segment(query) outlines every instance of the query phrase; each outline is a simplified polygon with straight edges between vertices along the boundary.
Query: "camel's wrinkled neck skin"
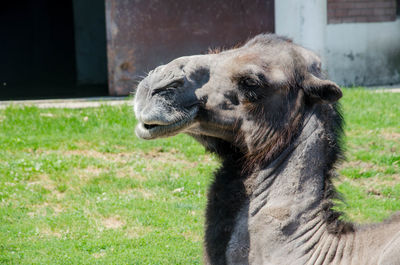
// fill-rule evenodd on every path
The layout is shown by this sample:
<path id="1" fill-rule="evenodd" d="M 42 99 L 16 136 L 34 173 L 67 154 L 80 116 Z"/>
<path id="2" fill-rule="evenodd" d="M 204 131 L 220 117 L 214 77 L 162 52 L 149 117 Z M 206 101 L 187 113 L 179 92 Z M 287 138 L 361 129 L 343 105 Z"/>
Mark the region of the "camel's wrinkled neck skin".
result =
<path id="1" fill-rule="evenodd" d="M 324 178 L 326 163 L 323 156 L 326 146 L 324 142 L 326 138 L 321 123 L 316 116 L 309 114 L 306 118 L 303 130 L 299 137 L 278 156 L 274 161 L 251 177 L 252 190 L 247 202 L 240 212 L 241 225 L 237 225 L 228 244 L 227 259 L 227 264 L 301 264 L 294 262 L 299 258 L 303 258 L 302 253 L 297 253 L 297 248 L 291 241 L 300 234 L 305 224 L 313 221 L 322 209 L 321 204 L 324 194 Z M 242 249 L 249 249 L 248 256 L 242 251 L 238 251 L 238 247 Z M 258 246 L 269 250 L 265 251 L 250 246 Z M 294 258 L 293 263 L 288 262 L 289 257 Z M 248 247 L 243 244 L 247 239 Z M 260 251 L 264 254 L 259 255 Z"/>
<path id="2" fill-rule="evenodd" d="M 261 208 L 269 205 L 282 206 L 286 205 L 282 215 L 287 215 L 292 212 L 304 212 L 304 209 L 309 209 L 316 206 L 323 196 L 323 184 L 324 180 L 322 176 L 325 174 L 326 162 L 323 155 L 325 151 L 324 135 L 322 126 L 316 117 L 314 113 L 310 111 L 306 115 L 301 134 L 289 145 L 283 151 L 280 155 L 266 166 L 247 179 L 246 182 L 251 182 L 251 190 L 249 191 L 251 203 L 250 212 L 251 217 L 257 215 Z M 294 209 L 288 211 L 290 207 Z"/>

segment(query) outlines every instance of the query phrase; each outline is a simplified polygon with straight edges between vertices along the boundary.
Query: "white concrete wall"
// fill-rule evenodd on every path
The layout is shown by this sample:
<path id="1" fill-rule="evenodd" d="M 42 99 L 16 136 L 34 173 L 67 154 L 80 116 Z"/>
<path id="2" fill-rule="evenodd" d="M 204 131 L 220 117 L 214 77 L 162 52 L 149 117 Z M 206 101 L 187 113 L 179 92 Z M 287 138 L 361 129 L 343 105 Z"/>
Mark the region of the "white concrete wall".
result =
<path id="1" fill-rule="evenodd" d="M 325 67 L 331 79 L 342 85 L 383 85 L 400 83 L 400 17 L 396 21 L 392 22 L 368 23 L 357 23 L 329 24 L 326 28 L 326 47 L 325 54 L 326 62 Z"/>
<path id="2" fill-rule="evenodd" d="M 292 39 L 295 43 L 299 43 L 305 47 L 315 51 L 320 55 L 323 56 L 325 43 L 325 30 L 327 18 L 327 4 L 326 0 L 277 0 L 275 3 L 275 32 L 280 35 L 286 36 Z"/>
<path id="3" fill-rule="evenodd" d="M 321 56 L 324 68 L 327 72 L 330 79 L 341 85 L 383 85 L 400 83 L 400 17 L 394 22 L 327 24 L 327 0 L 276 0 L 275 5 L 275 33 L 292 38 L 294 42 L 314 51 Z"/>

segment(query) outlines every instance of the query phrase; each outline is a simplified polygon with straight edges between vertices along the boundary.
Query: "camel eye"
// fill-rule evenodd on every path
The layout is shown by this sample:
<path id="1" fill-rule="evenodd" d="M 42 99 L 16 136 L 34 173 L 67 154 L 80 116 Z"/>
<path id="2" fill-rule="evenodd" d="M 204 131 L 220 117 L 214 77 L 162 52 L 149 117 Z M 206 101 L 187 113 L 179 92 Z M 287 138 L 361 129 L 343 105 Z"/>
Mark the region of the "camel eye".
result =
<path id="1" fill-rule="evenodd" d="M 256 80 L 251 78 L 246 78 L 239 81 L 239 88 L 242 92 L 244 96 L 248 101 L 253 102 L 254 102 L 260 99 L 256 92 L 258 87 L 260 87 L 260 83 Z"/>
<path id="2" fill-rule="evenodd" d="M 173 93 L 173 90 L 182 86 L 183 85 L 183 81 L 177 80 L 179 81 L 175 81 L 163 87 L 155 89 L 152 93 L 152 96 L 156 95 L 156 94 L 161 96 L 165 96 L 170 94 Z"/>
<path id="3" fill-rule="evenodd" d="M 152 96 L 157 95 L 162 96 L 166 96 L 172 93 L 172 89 L 164 87 L 162 88 L 156 89 L 152 92 Z"/>
<path id="4" fill-rule="evenodd" d="M 175 81 L 166 86 L 169 88 L 177 88 L 181 86 L 182 86 L 183 83 L 180 81 Z"/>
<path id="5" fill-rule="evenodd" d="M 258 82 L 255 80 L 251 78 L 246 78 L 242 80 L 241 79 L 240 84 L 241 88 L 246 89 L 253 89 L 259 86 Z"/>

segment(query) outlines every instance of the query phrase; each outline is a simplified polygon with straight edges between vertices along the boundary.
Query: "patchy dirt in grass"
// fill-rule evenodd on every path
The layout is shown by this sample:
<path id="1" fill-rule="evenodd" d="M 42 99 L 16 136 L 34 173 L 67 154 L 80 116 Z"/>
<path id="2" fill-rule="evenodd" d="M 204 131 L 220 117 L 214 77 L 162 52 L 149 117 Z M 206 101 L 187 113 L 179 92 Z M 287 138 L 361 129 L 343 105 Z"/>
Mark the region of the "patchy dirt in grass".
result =
<path id="1" fill-rule="evenodd" d="M 36 154 L 53 154 L 69 156 L 81 156 L 89 158 L 93 158 L 97 160 L 104 161 L 104 165 L 94 165 L 90 165 L 85 168 L 74 168 L 72 174 L 85 182 L 103 173 L 107 173 L 112 167 L 117 178 L 132 178 L 141 181 L 145 181 L 152 172 L 164 171 L 166 167 L 173 167 L 178 169 L 176 173 L 172 172 L 171 175 L 179 179 L 181 170 L 190 170 L 196 167 L 201 163 L 218 164 L 210 155 L 203 155 L 201 161 L 188 161 L 182 153 L 176 149 L 172 149 L 165 151 L 161 148 L 155 148 L 145 152 L 139 151 L 130 152 L 112 153 L 103 152 L 85 149 L 61 151 L 62 150 L 36 150 Z M 63 198 L 63 193 L 58 192 L 55 183 L 48 178 L 39 181 L 38 184 L 51 191 L 59 198 Z M 114 167 L 115 163 L 119 163 L 117 167 Z"/>
<path id="2" fill-rule="evenodd" d="M 56 204 L 51 206 L 55 213 L 57 215 L 65 210 L 64 209 L 61 205 L 62 204 Z"/>
<path id="3" fill-rule="evenodd" d="M 117 162 L 126 163 L 128 160 L 130 155 L 133 155 L 130 153 L 109 153 L 101 152 L 94 150 L 68 150 L 66 151 L 62 151 L 63 156 L 64 155 L 71 156 L 83 156 L 98 159 L 100 159 L 112 162 Z"/>
<path id="4" fill-rule="evenodd" d="M 73 174 L 78 177 L 79 177 L 80 180 L 86 181 L 94 177 L 98 176 L 103 172 L 107 170 L 107 169 L 95 167 L 96 166 L 88 166 L 88 167 L 81 169 L 83 168 L 78 168 L 74 169 L 74 173 Z"/>
<path id="5" fill-rule="evenodd" d="M 50 179 L 49 175 L 47 174 L 38 174 L 34 179 L 34 180 L 28 182 L 27 185 L 29 187 L 36 185 L 39 185 L 46 189 L 50 191 L 55 190 L 56 187 L 54 181 Z"/>
<path id="6" fill-rule="evenodd" d="M 95 166 L 89 166 L 83 169 L 81 169 L 83 173 L 94 175 L 98 175 L 106 170 L 103 168 L 99 168 Z"/>
<path id="7" fill-rule="evenodd" d="M 376 165 L 372 163 L 362 161 L 358 160 L 354 161 L 349 161 L 343 162 L 340 167 L 341 168 L 355 168 L 353 167 L 359 168 L 372 169 L 376 169 Z"/>
<path id="8" fill-rule="evenodd" d="M 362 173 L 373 170 L 374 171 L 380 172 L 384 172 L 386 168 L 384 166 L 380 166 L 370 162 L 366 162 L 358 160 L 354 161 L 348 161 L 344 162 L 339 166 L 338 170 L 347 169 L 349 168 L 360 169 L 360 173 Z"/>
<path id="9" fill-rule="evenodd" d="M 212 159 L 211 156 L 207 155 L 203 156 L 201 161 L 188 161 L 184 156 L 176 155 L 168 153 L 159 153 L 161 154 L 155 157 L 149 156 L 144 156 L 143 162 L 145 166 L 147 172 L 153 172 L 157 171 L 164 172 L 166 168 L 173 168 L 177 173 L 175 174 L 171 171 L 172 176 L 177 175 L 174 177 L 178 178 L 181 174 L 182 170 L 192 170 L 197 167 L 198 167 L 200 163 L 204 163 L 213 164 L 217 165 L 217 162 Z"/>
<path id="10" fill-rule="evenodd" d="M 184 231 L 184 232 L 180 234 L 187 240 L 189 240 L 193 242 L 202 242 L 202 238 L 199 234 L 189 230 L 188 231 Z"/>
<path id="11" fill-rule="evenodd" d="M 126 228 L 125 233 L 126 237 L 130 239 L 134 239 L 139 238 L 145 235 L 150 233 L 154 230 L 152 227 L 148 226 L 141 226 L 137 225 L 139 226 L 131 226 Z"/>
<path id="12" fill-rule="evenodd" d="M 133 188 L 135 189 L 130 188 L 128 189 L 120 190 L 119 193 L 120 195 L 124 195 L 123 198 L 139 198 L 150 199 L 155 197 L 155 193 L 150 190 L 141 188 Z"/>
<path id="13" fill-rule="evenodd" d="M 55 237 L 60 238 L 62 237 L 62 234 L 60 232 L 51 230 L 50 228 L 43 228 L 45 229 L 41 229 L 39 233 L 40 233 L 41 236 L 51 237 Z"/>
<path id="14" fill-rule="evenodd" d="M 187 161 L 183 155 L 178 150 L 174 149 L 164 152 L 162 148 L 157 148 L 146 152 L 137 151 L 139 152 L 109 153 L 105 153 L 93 150 L 73 150 L 64 152 L 67 155 L 76 155 L 89 157 L 97 159 L 101 159 L 109 162 L 122 164 L 123 165 L 116 170 L 116 178 L 134 178 L 140 180 L 146 180 L 147 173 L 152 172 L 165 170 L 165 167 L 172 165 L 181 167 L 186 170 L 191 169 L 198 166 L 199 162 Z M 86 169 L 77 169 L 74 174 L 78 175 L 82 178 L 89 178 L 98 175 L 103 171 L 108 169 L 101 169 L 94 167 L 89 167 Z M 209 155 L 205 155 L 201 162 L 202 163 L 217 163 Z M 141 173 L 137 169 L 141 165 L 145 166 Z M 88 174 L 88 177 L 84 176 Z"/>
<path id="15" fill-rule="evenodd" d="M 141 157 L 145 159 L 156 159 L 162 162 L 178 161 L 181 160 L 177 157 L 182 156 L 182 155 L 179 151 L 173 148 L 167 151 L 163 150 L 161 147 L 157 148 L 152 149 L 149 151 L 141 153 Z"/>
<path id="16" fill-rule="evenodd" d="M 104 257 L 106 255 L 105 251 L 99 251 L 101 252 L 93 253 L 92 256 L 97 259 Z"/>
<path id="17" fill-rule="evenodd" d="M 43 117 L 51 117 L 51 118 L 56 116 L 52 113 L 40 113 L 40 116 Z"/>
<path id="18" fill-rule="evenodd" d="M 383 130 L 381 133 L 381 136 L 386 140 L 396 141 L 400 141 L 400 133 L 396 132 Z"/>
<path id="19" fill-rule="evenodd" d="M 381 193 L 383 188 L 387 187 L 391 187 L 395 185 L 400 183 L 400 174 L 391 174 L 393 175 L 378 176 L 367 178 L 350 179 L 342 176 L 334 180 L 335 187 L 344 182 L 347 182 L 354 186 L 362 188 L 367 193 L 384 198 L 388 197 Z"/>
<path id="20" fill-rule="evenodd" d="M 124 220 L 122 220 L 120 216 L 110 216 L 112 217 L 103 218 L 101 221 L 102 225 L 107 229 L 118 229 L 122 227 L 126 224 Z"/>
<path id="21" fill-rule="evenodd" d="M 144 189 L 140 188 L 137 188 L 133 189 L 133 194 L 138 195 L 141 197 L 145 199 L 149 199 L 154 197 L 154 193 L 149 190 Z"/>
<path id="22" fill-rule="evenodd" d="M 177 163 L 182 165 L 186 168 L 192 168 L 198 166 L 199 163 L 217 163 L 212 157 L 211 155 L 207 154 L 203 155 L 201 161 L 188 161 L 185 157 L 183 153 L 178 150 L 173 148 L 165 152 L 161 147 L 159 148 L 155 148 L 149 151 L 141 153 L 138 153 L 138 156 L 143 159 L 150 161 L 154 161 L 154 162 L 167 164 Z"/>
<path id="23" fill-rule="evenodd" d="M 144 175 L 139 172 L 137 172 L 133 166 L 129 165 L 128 166 L 122 167 L 117 169 L 116 173 L 116 177 L 119 178 L 132 178 L 136 179 L 140 181 L 144 181 L 147 179 Z"/>
<path id="24" fill-rule="evenodd" d="M 55 216 L 56 216 L 65 211 L 65 209 L 61 204 L 57 203 L 51 203 L 45 202 L 41 204 L 36 204 L 31 206 L 32 211 L 28 212 L 27 215 L 32 218 L 34 217 L 43 216 L 47 216 L 50 210 L 51 213 L 52 211 L 52 215 Z"/>
<path id="25" fill-rule="evenodd" d="M 149 162 L 152 168 L 156 167 L 158 170 L 164 168 L 166 164 L 172 165 L 173 164 L 178 164 L 182 166 L 186 169 L 194 168 L 198 166 L 198 162 L 188 161 L 182 153 L 175 149 L 170 149 L 172 150 L 165 151 L 161 148 L 156 148 L 146 152 L 139 154 L 139 157 L 144 160 Z M 211 161 L 210 156 L 206 155 L 207 161 L 209 162 Z"/>
<path id="26" fill-rule="evenodd" d="M 169 150 L 164 152 L 162 148 L 156 148 L 146 152 L 139 151 L 131 152 L 109 153 L 101 152 L 94 150 L 70 150 L 61 152 L 63 155 L 76 156 L 82 156 L 105 160 L 111 162 L 127 163 L 130 161 L 142 160 L 146 161 L 150 161 L 154 164 L 155 163 L 159 164 L 166 163 L 180 163 L 186 166 L 191 168 L 197 166 L 198 162 L 187 161 L 183 155 L 178 150 L 174 149 Z M 206 163 L 214 162 L 209 155 L 206 155 L 202 161 Z"/>
<path id="27" fill-rule="evenodd" d="M 52 193 L 50 194 L 58 199 L 60 199 L 64 198 L 65 194 L 57 189 L 57 185 L 56 182 L 50 179 L 49 175 L 45 174 L 41 174 L 37 176 L 36 176 L 34 180 L 30 181 L 27 183 L 27 187 L 34 187 L 32 186 L 39 185 Z"/>

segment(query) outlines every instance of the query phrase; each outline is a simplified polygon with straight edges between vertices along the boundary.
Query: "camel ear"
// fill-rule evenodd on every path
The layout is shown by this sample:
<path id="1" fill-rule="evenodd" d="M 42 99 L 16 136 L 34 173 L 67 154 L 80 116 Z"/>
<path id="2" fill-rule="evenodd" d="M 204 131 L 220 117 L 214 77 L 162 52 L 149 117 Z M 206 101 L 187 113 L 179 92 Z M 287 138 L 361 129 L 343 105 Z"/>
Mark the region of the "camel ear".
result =
<path id="1" fill-rule="evenodd" d="M 342 92 L 339 86 L 333 82 L 328 80 L 324 80 L 317 77 L 310 73 L 303 83 L 303 88 L 306 95 L 312 100 L 321 102 L 326 103 L 332 103 L 338 101 L 342 96 Z"/>

